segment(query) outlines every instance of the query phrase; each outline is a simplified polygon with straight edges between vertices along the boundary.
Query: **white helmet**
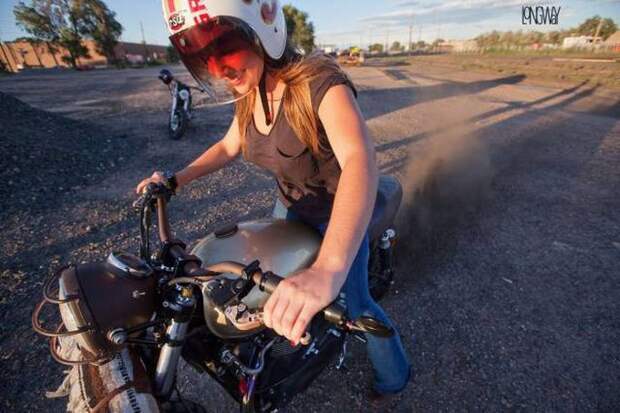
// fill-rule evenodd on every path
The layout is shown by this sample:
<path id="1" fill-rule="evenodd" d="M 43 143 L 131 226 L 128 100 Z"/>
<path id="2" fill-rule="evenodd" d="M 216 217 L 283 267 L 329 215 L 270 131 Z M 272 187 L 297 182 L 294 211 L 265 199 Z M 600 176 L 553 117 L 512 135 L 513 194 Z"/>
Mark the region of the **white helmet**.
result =
<path id="1" fill-rule="evenodd" d="M 162 0 L 163 12 L 170 35 L 171 42 L 178 52 L 184 64 L 199 84 L 214 97 L 213 74 L 207 70 L 207 62 L 210 57 L 228 54 L 247 47 L 260 48 L 270 59 L 278 61 L 285 52 L 287 40 L 286 25 L 283 11 L 277 0 Z"/>

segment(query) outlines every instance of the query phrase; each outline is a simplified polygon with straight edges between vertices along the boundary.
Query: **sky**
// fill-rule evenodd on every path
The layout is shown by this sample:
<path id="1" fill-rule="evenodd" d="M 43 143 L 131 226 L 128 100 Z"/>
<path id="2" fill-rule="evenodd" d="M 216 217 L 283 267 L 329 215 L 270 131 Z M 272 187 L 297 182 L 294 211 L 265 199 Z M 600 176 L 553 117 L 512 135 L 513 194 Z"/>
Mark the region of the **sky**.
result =
<path id="1" fill-rule="evenodd" d="M 421 40 L 431 41 L 437 38 L 450 39 L 467 39 L 492 30 L 530 30 L 547 31 L 575 27 L 587 18 L 598 14 L 604 17 L 611 17 L 620 26 L 620 0 L 541 0 L 534 2 L 522 0 L 310 0 L 284 1 L 283 4 L 290 4 L 307 13 L 315 28 L 315 44 L 342 47 L 356 45 L 365 47 L 372 43 L 391 43 L 396 40 L 406 44 L 410 34 L 413 41 Z M 109 8 L 117 13 L 117 18 L 124 27 L 121 40 L 131 42 L 142 42 L 141 23 L 144 29 L 145 40 L 149 43 L 166 45 L 168 36 L 162 15 L 160 0 L 104 0 Z M 522 6 L 537 4 L 561 7 L 558 25 L 523 25 L 521 21 Z M 12 10 L 19 0 L 0 0 L 0 40 L 7 41 L 27 34 L 16 26 Z"/>

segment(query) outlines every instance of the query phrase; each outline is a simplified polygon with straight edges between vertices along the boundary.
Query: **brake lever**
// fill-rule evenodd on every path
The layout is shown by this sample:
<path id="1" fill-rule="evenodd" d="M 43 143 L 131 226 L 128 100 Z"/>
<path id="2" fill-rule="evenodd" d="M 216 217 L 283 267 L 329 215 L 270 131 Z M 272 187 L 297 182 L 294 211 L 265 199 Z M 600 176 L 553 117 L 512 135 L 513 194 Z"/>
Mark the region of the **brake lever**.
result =
<path id="1" fill-rule="evenodd" d="M 153 208 L 158 196 L 163 196 L 167 202 L 172 198 L 173 192 L 167 187 L 162 183 L 154 183 L 150 182 L 145 188 L 142 194 L 133 202 L 132 206 L 135 212 L 138 213 L 142 212 L 147 204 L 151 204 L 149 205 Z"/>
<path id="2" fill-rule="evenodd" d="M 389 338 L 393 336 L 395 332 L 393 328 L 384 324 L 377 319 L 373 317 L 363 316 L 353 321 L 349 321 L 345 324 L 347 328 L 352 331 L 367 333 L 378 337 L 385 338 Z"/>
<path id="3" fill-rule="evenodd" d="M 157 185 L 153 183 L 149 183 L 144 189 L 142 193 L 132 204 L 133 209 L 137 213 L 141 213 L 144 209 L 146 204 L 152 200 L 153 193 Z"/>

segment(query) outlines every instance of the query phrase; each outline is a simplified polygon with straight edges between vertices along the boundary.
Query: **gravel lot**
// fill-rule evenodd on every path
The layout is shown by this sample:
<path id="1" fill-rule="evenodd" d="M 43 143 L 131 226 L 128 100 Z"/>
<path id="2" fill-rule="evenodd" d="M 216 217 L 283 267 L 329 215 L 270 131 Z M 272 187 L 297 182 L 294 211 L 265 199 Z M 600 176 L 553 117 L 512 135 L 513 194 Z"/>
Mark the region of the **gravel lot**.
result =
<path id="1" fill-rule="evenodd" d="M 392 411 L 516 410 L 543 411 L 611 411 L 620 409 L 620 217 L 620 101 L 609 91 L 590 83 L 548 87 L 529 83 L 524 76 L 480 74 L 442 66 L 387 66 L 372 61 L 368 66 L 348 69 L 360 91 L 359 101 L 375 140 L 381 171 L 398 175 L 404 183 L 407 200 L 400 213 L 399 271 L 394 291 L 382 304 L 398 325 L 417 374 L 407 393 L 393 406 Z M 155 77 L 160 68 L 85 72 L 35 72 L 0 78 L 0 135 L 2 188 L 0 270 L 0 411 L 63 411 L 63 402 L 44 399 L 43 393 L 59 385 L 63 368 L 52 361 L 45 341 L 30 328 L 30 314 L 46 274 L 64 262 L 102 259 L 111 249 L 137 251 L 138 222 L 129 210 L 135 184 L 156 169 L 179 169 L 223 135 L 232 117 L 232 108 L 199 108 L 187 136 L 177 143 L 169 140 L 166 132 L 168 93 Z M 178 237 L 193 243 L 223 222 L 269 215 L 275 194 L 270 175 L 238 160 L 229 167 L 189 186 L 170 208 L 172 225 Z M 347 371 L 328 370 L 286 410 L 293 412 L 365 411 L 362 394 L 371 372 L 362 345 L 353 344 Z M 184 367 L 180 381 L 185 392 L 216 411 L 234 411 L 234 405 L 219 388 Z"/>

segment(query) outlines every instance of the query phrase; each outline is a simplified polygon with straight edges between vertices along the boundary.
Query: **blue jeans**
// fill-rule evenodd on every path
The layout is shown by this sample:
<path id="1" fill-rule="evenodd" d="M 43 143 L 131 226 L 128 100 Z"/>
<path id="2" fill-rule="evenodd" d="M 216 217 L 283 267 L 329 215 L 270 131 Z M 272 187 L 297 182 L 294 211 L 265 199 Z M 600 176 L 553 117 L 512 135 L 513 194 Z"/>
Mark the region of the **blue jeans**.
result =
<path id="1" fill-rule="evenodd" d="M 368 355 L 374 370 L 375 381 L 374 386 L 376 391 L 383 393 L 396 393 L 402 390 L 409 380 L 411 368 L 400 339 L 397 333 L 389 338 L 380 338 L 369 334 L 365 334 Z M 350 319 L 355 319 L 362 315 L 373 316 L 396 330 L 394 325 L 381 308 L 370 296 L 368 285 L 369 240 L 366 234 L 351 267 L 344 285 L 341 291 L 345 294 L 347 309 L 347 314 Z M 297 215 L 288 209 L 277 199 L 272 217 L 284 219 L 302 221 Z M 312 226 L 324 235 L 327 223 Z"/>

